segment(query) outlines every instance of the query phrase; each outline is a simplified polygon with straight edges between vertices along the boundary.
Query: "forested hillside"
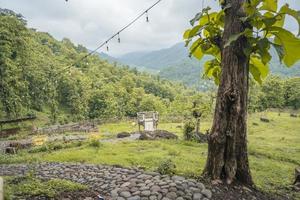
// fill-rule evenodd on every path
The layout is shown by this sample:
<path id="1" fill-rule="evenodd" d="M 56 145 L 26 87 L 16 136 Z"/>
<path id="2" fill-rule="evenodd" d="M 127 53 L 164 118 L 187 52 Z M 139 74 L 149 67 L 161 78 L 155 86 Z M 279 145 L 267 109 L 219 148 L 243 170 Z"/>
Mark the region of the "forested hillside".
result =
<path id="1" fill-rule="evenodd" d="M 135 116 L 137 111 L 150 110 L 157 110 L 162 114 L 168 112 L 173 112 L 174 106 L 179 107 L 187 102 L 195 92 L 186 88 L 182 85 L 163 80 L 156 76 L 145 73 L 141 73 L 134 69 L 112 65 L 96 56 L 91 56 L 79 62 L 76 62 L 88 53 L 87 49 L 80 45 L 76 46 L 70 40 L 66 39 L 59 41 L 55 40 L 51 35 L 26 28 L 26 22 L 23 17 L 7 10 L 1 10 L 0 23 L 0 37 L 2 41 L 0 45 L 1 79 L 0 93 L 1 99 L 0 105 L 1 111 L 0 118 L 12 118 L 36 112 L 44 112 L 51 116 L 52 121 L 77 120 L 88 118 L 121 117 L 126 116 Z"/>
<path id="2" fill-rule="evenodd" d="M 206 57 L 199 61 L 194 58 L 189 58 L 189 54 L 188 50 L 183 43 L 179 43 L 171 47 L 155 51 L 147 52 L 135 52 L 131 53 L 115 58 L 109 56 L 101 53 L 101 57 L 109 61 L 113 62 L 117 62 L 125 64 L 144 70 L 159 74 L 162 77 L 171 80 L 179 81 L 189 86 L 193 86 L 200 90 L 206 90 L 212 86 L 209 81 L 201 79 L 203 67 L 204 63 L 210 58 Z M 300 62 L 295 66 L 291 68 L 287 68 L 282 65 L 276 55 L 275 49 L 271 50 L 272 59 L 270 65 L 270 69 L 273 74 L 281 76 L 287 76 L 289 77 L 300 76 Z"/>
<path id="3" fill-rule="evenodd" d="M 0 60 L 1 64 L 0 73 L 1 77 L 0 88 L 0 98 L 1 118 L 14 118 L 37 112 L 46 113 L 54 123 L 58 122 L 63 123 L 71 120 L 75 121 L 90 118 L 106 118 L 130 116 L 135 116 L 137 111 L 158 110 L 162 115 L 167 114 L 184 116 L 188 115 L 195 99 L 201 99 L 201 104 L 207 104 L 208 107 L 212 107 L 213 99 L 213 89 L 209 95 L 187 88 L 181 84 L 161 79 L 159 75 L 152 75 L 127 67 L 109 63 L 94 55 L 77 62 L 89 52 L 83 45 L 75 45 L 68 39 L 58 41 L 48 34 L 26 28 L 26 22 L 23 17 L 7 10 L 2 10 L 0 18 L 0 37 L 2 42 L 0 46 Z M 282 108 L 288 106 L 299 108 L 299 84 L 299 78 L 284 80 L 277 77 L 270 77 L 262 86 L 254 85 L 251 93 L 250 106 L 251 111 L 263 110 L 267 108 Z M 168 73 L 172 75 L 174 80 L 185 78 L 200 88 L 210 88 L 204 82 L 194 81 L 193 77 L 200 77 L 199 69 L 193 68 L 187 61 L 178 66 L 180 73 L 167 68 Z M 162 76 L 167 78 L 166 72 L 162 71 Z"/>

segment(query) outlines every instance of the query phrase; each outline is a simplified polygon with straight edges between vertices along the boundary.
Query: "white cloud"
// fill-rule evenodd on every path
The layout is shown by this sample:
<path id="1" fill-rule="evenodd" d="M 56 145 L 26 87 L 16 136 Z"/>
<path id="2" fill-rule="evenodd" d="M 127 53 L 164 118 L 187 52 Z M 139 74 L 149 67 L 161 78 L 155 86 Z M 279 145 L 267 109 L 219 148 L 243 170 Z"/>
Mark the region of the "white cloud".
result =
<path id="1" fill-rule="evenodd" d="M 40 31 L 48 32 L 58 39 L 66 37 L 78 44 L 82 44 L 91 49 L 96 47 L 142 12 L 157 0 L 70 0 L 66 3 L 65 0 L 0 0 L 0 7 L 11 9 L 22 14 L 26 17 L 29 26 L 35 28 Z M 149 12 L 150 23 L 146 23 L 145 19 L 141 19 L 121 35 L 122 44 L 119 44 L 115 41 L 110 44 L 111 54 L 122 54 L 132 51 L 157 49 L 167 47 L 181 41 L 184 30 L 189 27 L 189 20 L 202 9 L 202 0 L 164 0 Z M 297 4 L 295 0 L 281 0 L 281 3 L 290 3 L 293 8 L 300 10 L 300 4 Z M 204 0 L 205 7 L 208 5 L 214 8 L 218 8 L 218 1 L 212 0 Z M 297 29 L 295 23 L 289 19 L 287 27 L 293 31 Z"/>

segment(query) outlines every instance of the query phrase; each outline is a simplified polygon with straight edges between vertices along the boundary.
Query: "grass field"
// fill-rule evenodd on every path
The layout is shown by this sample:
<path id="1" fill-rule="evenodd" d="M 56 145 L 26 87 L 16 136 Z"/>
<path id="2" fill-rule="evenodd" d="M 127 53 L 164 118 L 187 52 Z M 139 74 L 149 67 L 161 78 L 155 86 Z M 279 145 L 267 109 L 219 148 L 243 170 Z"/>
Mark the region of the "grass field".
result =
<path id="1" fill-rule="evenodd" d="M 46 152 L 29 153 L 25 150 L 14 156 L 10 156 L 0 155 L 0 164 L 7 163 L 40 162 L 44 161 L 55 162 L 81 162 L 101 164 L 116 164 L 124 166 L 137 166 L 145 168 L 147 170 L 156 170 L 160 163 L 168 157 L 176 164 L 176 173 L 185 176 L 199 176 L 204 167 L 207 153 L 207 144 L 200 144 L 193 142 L 187 142 L 182 140 L 182 124 L 178 123 L 163 123 L 158 127 L 175 133 L 181 138 L 177 141 L 141 141 L 110 143 L 103 143 L 98 147 L 93 147 L 87 143 L 80 146 L 56 151 Z M 300 166 L 300 118 L 291 118 L 288 113 L 281 113 L 279 117 L 278 112 L 270 112 L 249 115 L 248 130 L 249 149 L 251 170 L 257 187 L 265 191 L 275 193 L 284 193 L 288 192 L 292 194 L 297 198 L 300 198 L 299 194 L 293 193 L 290 189 L 293 179 L 295 167 Z M 117 133 L 125 131 L 136 131 L 137 128 L 132 123 L 122 122 L 121 123 L 107 124 L 100 126 L 100 134 L 105 138 L 109 138 L 114 137 Z M 204 131 L 210 127 L 211 123 L 204 121 L 200 130 Z M 265 123 L 258 120 L 262 116 L 267 117 L 271 120 L 270 123 Z"/>

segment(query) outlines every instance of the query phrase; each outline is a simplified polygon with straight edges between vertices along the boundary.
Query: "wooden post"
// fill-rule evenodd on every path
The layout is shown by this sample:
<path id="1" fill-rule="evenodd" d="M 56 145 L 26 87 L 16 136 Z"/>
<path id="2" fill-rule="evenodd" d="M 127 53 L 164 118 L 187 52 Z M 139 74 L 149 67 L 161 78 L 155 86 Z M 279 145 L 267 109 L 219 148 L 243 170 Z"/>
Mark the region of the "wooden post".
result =
<path id="1" fill-rule="evenodd" d="M 0 177 L 0 200 L 4 200 L 4 182 L 2 177 Z"/>

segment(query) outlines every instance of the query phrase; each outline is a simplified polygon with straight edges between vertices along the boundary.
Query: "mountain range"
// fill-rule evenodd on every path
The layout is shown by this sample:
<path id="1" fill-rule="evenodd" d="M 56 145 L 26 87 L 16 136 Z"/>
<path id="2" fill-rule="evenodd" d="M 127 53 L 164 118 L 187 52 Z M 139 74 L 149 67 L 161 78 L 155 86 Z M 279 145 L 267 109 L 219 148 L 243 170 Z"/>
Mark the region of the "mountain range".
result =
<path id="1" fill-rule="evenodd" d="M 175 81 L 181 82 L 188 86 L 196 87 L 197 89 L 204 90 L 212 85 L 209 80 L 202 79 L 202 72 L 204 63 L 210 58 L 206 57 L 199 61 L 194 58 L 190 58 L 188 50 L 183 43 L 179 43 L 167 48 L 149 52 L 141 51 L 133 52 L 129 53 L 116 57 L 109 56 L 108 54 L 102 53 L 99 54 L 100 57 L 110 62 L 115 62 L 122 65 L 126 65 L 137 68 L 138 70 L 145 71 L 152 73 L 157 74 L 164 78 Z M 300 62 L 291 68 L 287 68 L 281 64 L 276 53 L 274 49 L 271 49 L 272 59 L 270 63 L 270 69 L 273 74 L 281 76 L 300 76 Z"/>

